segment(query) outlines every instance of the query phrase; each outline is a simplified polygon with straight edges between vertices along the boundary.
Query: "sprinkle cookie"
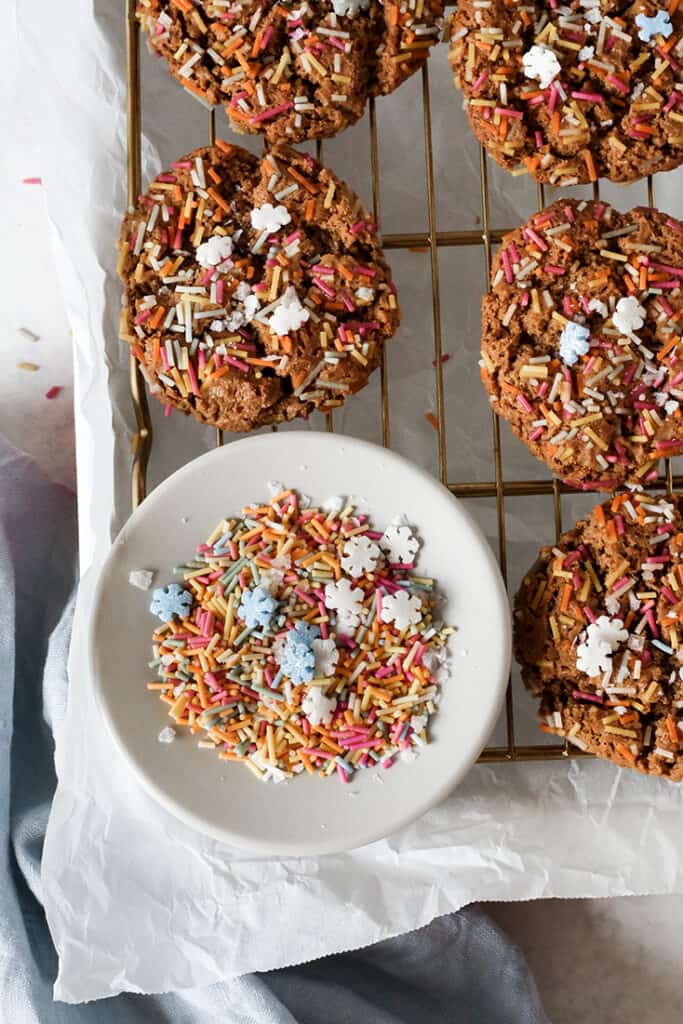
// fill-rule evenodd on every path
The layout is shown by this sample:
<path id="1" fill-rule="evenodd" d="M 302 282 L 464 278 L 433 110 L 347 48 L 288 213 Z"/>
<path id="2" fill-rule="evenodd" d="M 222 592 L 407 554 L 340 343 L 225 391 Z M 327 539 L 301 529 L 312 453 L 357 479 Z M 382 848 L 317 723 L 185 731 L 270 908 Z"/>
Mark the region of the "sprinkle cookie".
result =
<path id="1" fill-rule="evenodd" d="M 518 0 L 461 0 L 449 23 L 450 57 L 456 84 L 463 90 L 469 119 L 476 137 L 498 163 L 514 173 L 529 173 L 540 182 L 563 186 L 594 181 L 603 176 L 616 181 L 630 181 L 683 163 L 683 9 L 676 0 L 668 5 L 648 2 L 616 3 L 606 0 L 573 0 L 569 3 L 529 3 Z"/>
<path id="2" fill-rule="evenodd" d="M 562 536 L 557 546 L 543 548 L 533 569 L 524 577 L 515 602 L 515 652 L 525 683 L 540 700 L 541 730 L 563 737 L 581 749 L 629 767 L 678 781 L 683 777 L 683 677 L 683 498 L 679 495 L 656 498 L 641 491 L 619 495 L 595 508 L 587 519 Z"/>
<path id="3" fill-rule="evenodd" d="M 174 570 L 183 579 L 153 592 L 150 611 L 163 623 L 154 631 L 152 663 L 159 680 L 147 684 L 167 706 L 173 725 L 198 737 L 199 746 L 216 752 L 221 759 L 241 762 L 263 781 L 281 782 L 303 772 L 336 775 L 344 784 L 360 768 L 390 768 L 398 755 L 411 759 L 429 740 L 428 722 L 439 701 L 439 686 L 446 674 L 446 644 L 452 629 L 438 622 L 435 580 L 416 574 L 419 541 L 412 528 L 399 522 L 377 531 L 367 516 L 337 497 L 320 507 L 308 507 L 304 497 L 285 489 L 266 503 L 244 508 L 242 515 L 221 521 L 189 563 Z M 159 742 L 172 742 L 177 732 L 170 725 L 159 734 Z"/>
<path id="4" fill-rule="evenodd" d="M 495 410 L 509 422 L 514 433 L 563 480 L 582 489 L 612 490 L 625 481 L 648 482 L 656 478 L 659 458 L 683 453 L 683 427 L 680 404 L 683 394 L 683 347 L 681 341 L 683 258 L 683 225 L 657 210 L 640 208 L 622 214 L 600 201 L 560 200 L 505 237 L 493 263 L 490 293 L 483 299 L 482 378 Z"/>
<path id="5" fill-rule="evenodd" d="M 271 143 L 333 136 L 361 118 L 368 98 L 392 92 L 425 62 L 431 46 L 439 40 L 443 7 L 441 0 L 418 0 L 409 4 L 386 0 L 251 0 L 245 3 L 222 0 L 138 0 L 137 14 L 152 52 L 165 58 L 173 75 L 208 106 L 224 105 L 233 128 L 240 133 L 262 133 Z"/>
<path id="6" fill-rule="evenodd" d="M 244 431 L 310 414 L 313 410 L 331 411 L 363 386 L 381 359 L 382 345 L 398 327 L 399 313 L 391 277 L 376 236 L 376 225 L 349 188 L 307 155 L 279 146 L 260 159 L 240 148 L 218 141 L 214 147 L 196 150 L 159 175 L 123 221 L 118 269 L 126 287 L 120 336 L 129 343 L 152 392 L 166 404 L 226 431 Z"/>

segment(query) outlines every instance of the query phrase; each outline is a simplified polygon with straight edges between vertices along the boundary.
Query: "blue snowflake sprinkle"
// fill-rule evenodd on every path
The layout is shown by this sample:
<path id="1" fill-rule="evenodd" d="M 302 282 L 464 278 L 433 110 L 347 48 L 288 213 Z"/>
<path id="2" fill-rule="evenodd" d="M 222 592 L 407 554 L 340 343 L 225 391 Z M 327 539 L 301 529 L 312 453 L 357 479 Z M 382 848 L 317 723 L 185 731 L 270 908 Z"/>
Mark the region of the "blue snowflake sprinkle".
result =
<path id="1" fill-rule="evenodd" d="M 151 612 L 164 622 L 169 622 L 173 617 L 184 618 L 189 612 L 193 602 L 192 594 L 177 583 L 173 583 L 164 588 L 159 588 L 154 591 L 150 608 Z"/>
<path id="2" fill-rule="evenodd" d="M 574 365 L 579 357 L 586 354 L 589 350 L 589 340 L 590 332 L 588 328 L 580 324 L 570 321 L 564 327 L 560 337 L 560 347 L 559 352 L 561 358 L 565 364 L 570 366 Z"/>
<path id="3" fill-rule="evenodd" d="M 638 36 L 640 40 L 648 43 L 652 41 L 656 35 L 660 35 L 666 39 L 672 34 L 673 28 L 668 11 L 664 10 L 659 10 L 655 16 L 651 17 L 641 13 L 636 16 L 636 23 L 639 28 Z"/>
<path id="4" fill-rule="evenodd" d="M 313 678 L 314 671 L 315 657 L 311 648 L 304 643 L 290 642 L 289 637 L 280 665 L 283 672 L 295 685 L 308 682 Z"/>
<path id="5" fill-rule="evenodd" d="M 252 628 L 259 626 L 267 628 L 270 624 L 278 603 L 264 586 L 259 586 L 253 589 L 244 591 L 238 611 L 239 617 L 246 623 L 247 627 Z"/>
<path id="6" fill-rule="evenodd" d="M 287 643 L 298 643 L 303 644 L 310 648 L 314 639 L 320 638 L 320 629 L 317 625 L 313 625 L 303 621 L 298 621 L 294 626 L 287 634 Z"/>

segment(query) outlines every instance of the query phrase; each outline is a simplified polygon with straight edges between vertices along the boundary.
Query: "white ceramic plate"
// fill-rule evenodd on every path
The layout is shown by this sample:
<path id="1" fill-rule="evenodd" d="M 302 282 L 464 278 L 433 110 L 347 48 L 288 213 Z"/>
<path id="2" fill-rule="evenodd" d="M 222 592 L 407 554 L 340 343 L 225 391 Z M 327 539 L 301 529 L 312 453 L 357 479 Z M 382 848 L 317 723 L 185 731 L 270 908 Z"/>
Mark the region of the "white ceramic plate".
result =
<path id="1" fill-rule="evenodd" d="M 397 830 L 446 797 L 476 759 L 496 721 L 504 695 L 509 668 L 510 630 L 507 596 L 494 558 L 480 531 L 460 503 L 430 475 L 398 455 L 372 444 L 339 435 L 299 431 L 260 435 L 228 444 L 193 461 L 157 487 L 134 513 L 114 543 L 97 585 L 89 636 L 90 667 L 99 703 L 117 744 L 142 783 L 161 804 L 191 826 L 231 844 L 275 854 L 320 854 L 361 846 Z M 172 745 L 158 743 L 158 732 L 170 722 L 165 705 L 144 687 L 150 678 L 151 634 L 157 621 L 149 611 L 151 595 L 128 584 L 129 571 L 141 568 L 158 569 L 155 587 L 172 581 L 171 567 L 187 560 L 222 517 L 239 513 L 244 504 L 269 498 L 267 482 L 274 478 L 310 496 L 316 503 L 336 494 L 360 496 L 367 501 L 374 523 L 382 529 L 396 514 L 405 513 L 423 541 L 418 564 L 420 573 L 435 576 L 446 599 L 442 618 L 458 630 L 451 644 L 451 678 L 443 685 L 441 703 L 430 723 L 431 743 L 410 763 L 397 762 L 390 770 L 360 770 L 348 785 L 306 774 L 277 785 L 261 782 L 241 765 L 222 761 L 181 729 Z"/>

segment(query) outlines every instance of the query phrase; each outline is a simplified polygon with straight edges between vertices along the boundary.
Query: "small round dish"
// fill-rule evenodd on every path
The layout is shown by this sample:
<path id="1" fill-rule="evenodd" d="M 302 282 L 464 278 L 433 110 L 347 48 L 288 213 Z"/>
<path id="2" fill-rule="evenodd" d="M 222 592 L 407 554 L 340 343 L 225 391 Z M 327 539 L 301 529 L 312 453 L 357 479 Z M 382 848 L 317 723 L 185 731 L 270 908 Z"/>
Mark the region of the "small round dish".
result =
<path id="1" fill-rule="evenodd" d="M 445 798 L 474 762 L 494 725 L 504 697 L 510 662 L 510 618 L 506 592 L 495 560 L 481 532 L 462 505 L 428 473 L 398 455 L 370 443 L 339 435 L 297 431 L 251 437 L 212 451 L 182 468 L 155 489 L 133 514 L 112 546 L 96 588 L 88 638 L 91 675 L 98 703 L 120 751 L 148 792 L 168 810 L 189 825 L 231 845 L 282 855 L 328 854 L 364 845 L 400 829 Z M 156 569 L 155 586 L 172 581 L 171 567 L 186 560 L 223 516 L 239 513 L 245 504 L 268 497 L 268 482 L 274 478 L 320 502 L 333 495 L 354 496 L 365 503 L 375 524 L 385 525 L 404 512 L 421 539 L 420 572 L 435 576 L 443 596 L 442 619 L 457 629 L 450 642 L 450 678 L 442 685 L 440 705 L 430 724 L 430 742 L 410 764 L 399 759 L 390 770 L 361 770 L 346 787 L 333 778 L 304 775 L 278 785 L 260 782 L 241 765 L 222 761 L 209 751 L 198 748 L 195 737 L 181 733 L 171 745 L 156 741 L 160 730 L 169 723 L 162 704 L 145 689 L 154 619 L 149 610 L 152 595 L 128 584 L 129 573 L 138 569 Z"/>

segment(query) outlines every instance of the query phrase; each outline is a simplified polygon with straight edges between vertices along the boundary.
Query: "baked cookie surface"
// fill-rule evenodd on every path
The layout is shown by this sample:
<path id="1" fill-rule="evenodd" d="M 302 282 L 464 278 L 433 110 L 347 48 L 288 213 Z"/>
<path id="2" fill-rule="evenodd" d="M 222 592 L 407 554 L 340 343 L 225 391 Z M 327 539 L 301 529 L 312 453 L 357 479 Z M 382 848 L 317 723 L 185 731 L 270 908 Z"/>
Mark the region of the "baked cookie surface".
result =
<path id="1" fill-rule="evenodd" d="M 540 182 L 561 186 L 594 181 L 603 176 L 616 181 L 629 181 L 678 166 L 683 160 L 683 8 L 646 2 L 625 3 L 608 0 L 575 0 L 561 5 L 517 0 L 460 0 L 447 29 L 456 84 L 463 90 L 472 131 L 494 159 L 509 170 L 525 170 Z"/>
<path id="2" fill-rule="evenodd" d="M 491 292 L 483 298 L 482 351 L 482 378 L 495 410 L 508 421 L 514 433 L 559 477 L 582 489 L 612 490 L 625 481 L 649 482 L 656 477 L 659 458 L 683 453 L 683 424 L 679 402 L 683 397 L 683 350 L 680 321 L 683 314 L 683 225 L 666 214 L 642 207 L 623 214 L 601 201 L 559 200 L 504 239 L 492 266 Z"/>
<path id="3" fill-rule="evenodd" d="M 525 684 L 539 699 L 541 729 L 564 738 L 584 750 L 620 764 L 677 781 L 683 777 L 683 758 L 680 753 L 683 725 L 683 496 L 659 497 L 639 492 L 620 495 L 596 508 L 561 538 L 556 546 L 543 548 L 535 565 L 524 578 L 515 599 L 514 647 Z"/>
<path id="4" fill-rule="evenodd" d="M 240 133 L 262 133 L 271 143 L 333 136 L 362 117 L 368 98 L 392 92 L 425 62 L 431 46 L 439 40 L 443 10 L 442 0 L 418 0 L 409 4 L 386 0 L 248 0 L 232 3 L 219 0 L 138 0 L 137 15 L 153 52 L 167 60 L 170 71 L 183 85 L 210 106 L 224 105 L 233 128 Z"/>
<path id="5" fill-rule="evenodd" d="M 120 335 L 131 346 L 150 389 L 162 401 L 202 421 L 228 431 L 244 431 L 335 408 L 363 386 L 381 359 L 382 345 L 398 327 L 399 313 L 390 273 L 377 240 L 375 224 L 350 189 L 308 155 L 278 146 L 261 159 L 240 148 L 221 142 L 182 157 L 155 179 L 124 220 L 119 243 L 119 270 L 125 289 Z"/>

